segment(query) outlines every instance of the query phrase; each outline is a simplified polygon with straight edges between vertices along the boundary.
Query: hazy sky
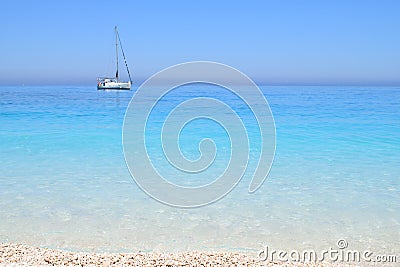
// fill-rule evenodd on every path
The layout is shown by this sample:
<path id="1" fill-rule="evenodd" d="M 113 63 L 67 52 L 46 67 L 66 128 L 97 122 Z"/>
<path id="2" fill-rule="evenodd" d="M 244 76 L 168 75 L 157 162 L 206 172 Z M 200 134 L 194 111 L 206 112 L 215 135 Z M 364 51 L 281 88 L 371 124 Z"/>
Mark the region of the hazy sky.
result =
<path id="1" fill-rule="evenodd" d="M 400 85 L 400 1 L 337 0 L 333 1 L 282 0 L 268 1 L 113 1 L 34 1 L 2 0 L 1 4 L 0 29 L 0 84 L 94 84 L 97 76 L 114 74 L 114 25 L 118 25 L 123 45 L 134 80 L 137 84 L 163 68 L 186 61 L 201 60 L 215 61 L 227 64 L 240 70 L 259 83 L 268 84 L 367 84 Z M 120 72 L 126 73 L 121 67 Z"/>

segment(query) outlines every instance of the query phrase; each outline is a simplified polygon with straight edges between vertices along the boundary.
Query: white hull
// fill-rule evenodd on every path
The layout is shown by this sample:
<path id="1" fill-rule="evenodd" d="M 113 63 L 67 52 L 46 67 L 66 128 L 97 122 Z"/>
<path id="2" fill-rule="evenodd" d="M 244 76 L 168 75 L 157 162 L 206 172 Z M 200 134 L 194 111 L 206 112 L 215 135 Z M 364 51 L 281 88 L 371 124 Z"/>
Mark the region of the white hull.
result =
<path id="1" fill-rule="evenodd" d="M 130 90 L 131 86 L 131 82 L 117 82 L 112 81 L 108 82 L 98 82 L 97 89 L 100 90 L 114 89 L 117 90 Z"/>

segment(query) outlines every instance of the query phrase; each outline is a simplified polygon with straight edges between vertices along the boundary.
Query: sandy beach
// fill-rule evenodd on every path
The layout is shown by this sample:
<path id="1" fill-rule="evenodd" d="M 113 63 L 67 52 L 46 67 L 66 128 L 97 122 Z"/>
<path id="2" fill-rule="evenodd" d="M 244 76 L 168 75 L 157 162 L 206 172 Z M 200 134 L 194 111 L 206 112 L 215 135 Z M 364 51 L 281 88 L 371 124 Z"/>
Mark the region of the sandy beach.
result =
<path id="1" fill-rule="evenodd" d="M 0 266 L 172 266 L 268 266 L 340 266 L 327 263 L 321 263 L 317 264 L 311 263 L 306 264 L 298 263 L 294 264 L 274 262 L 268 262 L 260 261 L 254 256 L 239 253 L 227 252 L 205 252 L 195 251 L 179 253 L 95 253 L 72 252 L 28 246 L 20 244 L 2 243 L 0 246 Z M 342 266 L 351 266 L 349 265 L 339 265 Z"/>

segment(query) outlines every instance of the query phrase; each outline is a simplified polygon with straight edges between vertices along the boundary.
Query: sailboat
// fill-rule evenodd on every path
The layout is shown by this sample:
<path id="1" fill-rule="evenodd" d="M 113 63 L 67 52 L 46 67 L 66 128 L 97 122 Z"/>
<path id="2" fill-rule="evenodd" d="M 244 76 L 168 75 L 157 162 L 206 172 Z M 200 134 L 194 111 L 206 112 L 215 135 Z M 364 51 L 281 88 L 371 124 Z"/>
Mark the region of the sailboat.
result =
<path id="1" fill-rule="evenodd" d="M 98 77 L 97 80 L 97 89 L 100 90 L 114 89 L 115 90 L 130 90 L 132 82 L 128 66 L 125 55 L 123 50 L 121 41 L 118 32 L 117 26 L 115 26 L 116 51 L 116 72 L 115 77 L 111 78 L 105 77 Z M 127 82 L 120 81 L 119 77 L 118 62 L 118 42 L 120 45 L 125 64 L 129 78 L 129 81 Z"/>

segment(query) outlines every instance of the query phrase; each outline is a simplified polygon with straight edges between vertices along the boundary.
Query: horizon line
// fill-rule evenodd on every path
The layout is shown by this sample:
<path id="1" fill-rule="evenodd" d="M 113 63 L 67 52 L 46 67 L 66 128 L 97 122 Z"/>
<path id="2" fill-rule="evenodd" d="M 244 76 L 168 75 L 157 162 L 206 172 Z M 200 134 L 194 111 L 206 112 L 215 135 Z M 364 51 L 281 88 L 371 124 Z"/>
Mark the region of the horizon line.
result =
<path id="1" fill-rule="evenodd" d="M 392 83 L 345 83 L 347 82 L 341 83 L 297 83 L 293 82 L 285 83 L 270 83 L 264 82 L 260 83 L 255 81 L 256 86 L 335 86 L 350 87 L 355 86 L 366 87 L 370 86 L 385 87 L 400 87 L 400 82 Z M 8 83 L 0 84 L 0 87 L 13 86 L 83 86 L 88 87 L 92 86 L 95 87 L 98 85 L 94 82 L 93 84 L 89 83 Z M 140 87 L 143 83 L 143 82 L 139 83 L 132 83 L 132 86 L 136 87 Z M 162 86 L 162 84 L 159 85 Z"/>

